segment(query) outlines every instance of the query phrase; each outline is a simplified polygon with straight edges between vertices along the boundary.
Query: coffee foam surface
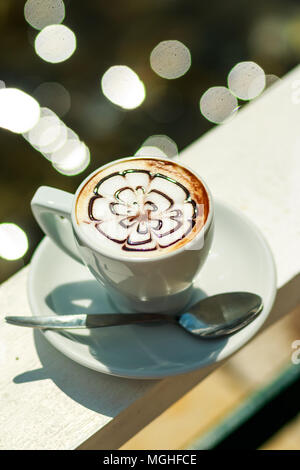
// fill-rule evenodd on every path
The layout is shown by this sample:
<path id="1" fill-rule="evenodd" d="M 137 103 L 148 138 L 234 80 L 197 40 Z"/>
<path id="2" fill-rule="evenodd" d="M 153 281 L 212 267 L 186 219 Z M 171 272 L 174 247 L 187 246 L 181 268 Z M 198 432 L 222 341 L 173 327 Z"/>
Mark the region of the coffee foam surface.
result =
<path id="1" fill-rule="evenodd" d="M 105 249 L 107 252 L 122 255 L 126 257 L 151 257 L 170 252 L 182 246 L 195 237 L 204 224 L 207 218 L 209 207 L 208 197 L 204 186 L 194 174 L 174 162 L 142 158 L 113 163 L 93 176 L 82 189 L 77 199 L 76 208 L 76 218 L 79 228 L 88 238 L 95 248 Z"/>

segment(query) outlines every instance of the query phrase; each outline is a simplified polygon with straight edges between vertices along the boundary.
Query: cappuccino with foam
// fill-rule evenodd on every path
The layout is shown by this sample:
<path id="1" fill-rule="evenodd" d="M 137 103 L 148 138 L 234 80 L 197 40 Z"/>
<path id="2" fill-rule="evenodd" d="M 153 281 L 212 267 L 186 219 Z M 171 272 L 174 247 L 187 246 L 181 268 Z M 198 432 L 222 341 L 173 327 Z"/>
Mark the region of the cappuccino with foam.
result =
<path id="1" fill-rule="evenodd" d="M 128 258 L 154 257 L 177 250 L 192 240 L 198 234 L 205 223 L 209 212 L 209 200 L 205 187 L 196 175 L 176 162 L 145 157 L 122 160 L 97 171 L 84 186 L 81 190 L 77 198 L 75 211 L 77 224 L 80 230 L 94 247 L 105 251 L 109 254 L 114 254 Z"/>

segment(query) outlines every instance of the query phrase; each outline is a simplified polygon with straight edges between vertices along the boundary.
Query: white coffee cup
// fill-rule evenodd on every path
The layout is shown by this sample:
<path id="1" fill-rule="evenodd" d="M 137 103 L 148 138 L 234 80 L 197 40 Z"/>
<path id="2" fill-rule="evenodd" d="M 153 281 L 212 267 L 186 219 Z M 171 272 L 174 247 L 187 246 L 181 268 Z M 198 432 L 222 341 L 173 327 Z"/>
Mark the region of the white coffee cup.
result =
<path id="1" fill-rule="evenodd" d="M 207 218 L 205 223 L 198 234 L 184 245 L 173 251 L 153 257 L 139 257 L 125 258 L 121 254 L 108 252 L 105 248 L 94 247 L 91 241 L 77 225 L 75 214 L 76 201 L 83 187 L 100 169 L 89 175 L 81 184 L 74 195 L 58 189 L 43 186 L 38 189 L 31 202 L 32 211 L 42 230 L 66 253 L 77 261 L 86 265 L 97 280 L 104 286 L 113 302 L 121 312 L 137 311 L 142 312 L 163 312 L 168 313 L 181 311 L 191 298 L 193 281 L 206 259 L 212 242 L 214 227 L 214 214 L 212 197 L 210 191 L 205 183 L 194 171 L 184 165 L 176 162 L 180 166 L 186 168 L 198 178 L 205 188 L 208 197 L 209 207 Z M 128 157 L 104 165 L 101 170 L 124 160 L 129 161 Z M 131 161 L 141 157 L 131 157 Z M 165 160 L 159 157 L 158 160 Z"/>

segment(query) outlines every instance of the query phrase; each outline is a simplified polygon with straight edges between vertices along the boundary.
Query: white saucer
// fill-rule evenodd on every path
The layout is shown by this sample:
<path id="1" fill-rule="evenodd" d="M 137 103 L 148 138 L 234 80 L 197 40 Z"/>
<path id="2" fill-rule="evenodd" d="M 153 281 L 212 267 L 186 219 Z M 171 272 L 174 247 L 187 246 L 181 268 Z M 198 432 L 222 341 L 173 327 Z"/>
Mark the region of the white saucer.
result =
<path id="1" fill-rule="evenodd" d="M 225 339 L 211 340 L 197 339 L 175 325 L 163 324 L 124 326 L 93 329 L 89 330 L 67 330 L 60 332 L 47 330 L 43 333 L 49 342 L 62 353 L 82 365 L 101 372 L 128 378 L 151 379 L 189 372 L 225 358 L 241 347 L 257 332 L 268 316 L 273 303 L 276 291 L 276 278 L 273 258 L 270 250 L 262 235 L 255 225 L 239 212 L 223 203 L 215 201 L 215 216 L 216 222 L 214 242 L 207 260 L 195 283 L 193 303 L 204 296 L 231 291 L 251 291 L 263 297 L 264 309 L 258 318 L 241 331 Z M 104 288 L 97 283 L 87 269 L 66 255 L 46 237 L 40 244 L 32 259 L 29 278 L 29 300 L 33 315 L 43 315 L 77 313 L 107 313 L 115 311 L 107 296 Z"/>

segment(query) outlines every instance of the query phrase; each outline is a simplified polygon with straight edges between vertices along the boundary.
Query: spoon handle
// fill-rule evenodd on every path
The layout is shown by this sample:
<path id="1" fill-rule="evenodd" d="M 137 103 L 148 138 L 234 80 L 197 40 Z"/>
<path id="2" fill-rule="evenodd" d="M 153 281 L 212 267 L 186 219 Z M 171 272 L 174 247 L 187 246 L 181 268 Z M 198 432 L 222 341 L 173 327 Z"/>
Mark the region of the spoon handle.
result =
<path id="1" fill-rule="evenodd" d="M 176 322 L 176 317 L 172 315 L 147 313 L 143 314 L 139 313 L 120 314 L 116 313 L 111 314 L 76 314 L 64 315 L 42 316 L 9 316 L 5 317 L 6 322 L 14 325 L 28 327 L 43 329 L 56 329 L 93 328 L 131 324 L 153 322 Z"/>

